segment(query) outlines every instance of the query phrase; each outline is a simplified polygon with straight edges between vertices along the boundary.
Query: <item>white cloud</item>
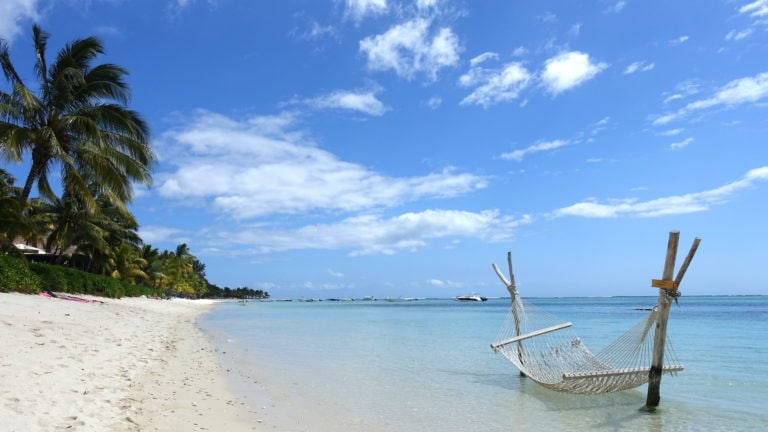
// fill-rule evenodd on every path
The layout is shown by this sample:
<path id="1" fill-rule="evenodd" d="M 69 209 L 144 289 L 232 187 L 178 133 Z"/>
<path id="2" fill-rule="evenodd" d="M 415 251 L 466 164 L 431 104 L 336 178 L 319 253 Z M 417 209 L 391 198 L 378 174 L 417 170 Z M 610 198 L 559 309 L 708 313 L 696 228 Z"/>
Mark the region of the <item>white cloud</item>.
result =
<path id="1" fill-rule="evenodd" d="M 331 25 L 324 26 L 312 19 L 309 18 L 306 30 L 302 31 L 296 30 L 292 32 L 300 39 L 309 40 L 316 40 L 321 39 L 327 36 L 334 38 L 338 37 L 337 31 L 335 27 Z"/>
<path id="2" fill-rule="evenodd" d="M 725 202 L 729 197 L 739 191 L 753 186 L 755 182 L 768 180 L 768 165 L 748 171 L 741 179 L 716 188 L 706 191 L 682 195 L 665 197 L 642 202 L 635 199 L 611 200 L 606 203 L 600 203 L 592 199 L 559 209 L 552 213 L 552 217 L 577 216 L 591 218 L 610 218 L 622 216 L 651 217 L 698 212 L 709 210 L 711 206 Z"/>
<path id="3" fill-rule="evenodd" d="M 485 52 L 475 57 L 470 60 L 470 66 L 473 67 L 477 66 L 477 65 L 487 61 L 490 60 L 498 59 L 499 57 L 497 53 L 489 52 Z"/>
<path id="4" fill-rule="evenodd" d="M 528 52 L 529 51 L 525 48 L 521 46 L 514 49 L 512 53 L 512 56 L 516 57 L 520 57 L 526 55 Z"/>
<path id="5" fill-rule="evenodd" d="M 341 160 L 331 153 L 316 147 L 296 130 L 295 118 L 288 114 L 250 118 L 238 121 L 219 114 L 201 111 L 188 124 L 166 133 L 156 147 L 166 166 L 172 165 L 176 167 L 156 174 L 157 190 L 163 197 L 177 199 L 181 202 L 199 205 L 204 204 L 211 210 L 234 219 L 256 218 L 272 214 L 287 214 L 311 211 L 359 211 L 388 207 L 423 198 L 452 197 L 486 187 L 485 179 L 469 174 L 457 173 L 451 168 L 425 175 L 410 177 L 389 177 L 357 164 Z"/>
<path id="6" fill-rule="evenodd" d="M 369 16 L 380 15 L 387 12 L 387 0 L 345 0 L 346 7 L 345 12 L 345 17 L 357 22 L 358 22 Z"/>
<path id="7" fill-rule="evenodd" d="M 139 230 L 139 235 L 145 244 L 173 241 L 177 239 L 183 232 L 182 230 L 176 228 L 159 226 L 141 226 Z"/>
<path id="8" fill-rule="evenodd" d="M 678 135 L 684 131 L 684 129 L 680 128 L 676 128 L 678 129 L 672 129 L 665 131 L 659 132 L 658 135 L 665 136 L 674 136 Z"/>
<path id="9" fill-rule="evenodd" d="M 6 41 L 10 44 L 22 31 L 20 24 L 25 21 L 35 21 L 39 19 L 39 15 L 37 9 L 38 0 L 3 0 L 0 4 L 0 38 Z"/>
<path id="10" fill-rule="evenodd" d="M 506 153 L 501 154 L 500 158 L 508 160 L 513 160 L 518 162 L 522 161 L 524 157 L 532 153 L 552 150 L 571 144 L 571 142 L 566 140 L 554 140 L 550 141 L 539 142 L 524 149 L 521 149 Z"/>
<path id="11" fill-rule="evenodd" d="M 447 288 L 451 289 L 460 288 L 464 287 L 464 283 L 447 280 L 437 279 L 431 279 L 427 281 L 428 285 L 438 288 Z"/>
<path id="12" fill-rule="evenodd" d="M 699 93 L 699 84 L 693 81 L 686 81 L 676 85 L 675 92 L 664 99 L 664 104 L 671 102 L 675 100 L 682 99 L 689 96 Z"/>
<path id="13" fill-rule="evenodd" d="M 378 89 L 374 90 L 362 91 L 343 91 L 339 90 L 323 96 L 303 101 L 310 106 L 320 109 L 339 109 L 355 111 L 375 116 L 382 116 L 387 110 L 383 103 L 377 99 L 376 95 Z"/>
<path id="14" fill-rule="evenodd" d="M 515 228 L 532 222 L 532 217 L 527 215 L 517 218 L 500 215 L 497 210 L 489 210 L 478 212 L 432 209 L 419 212 L 406 213 L 388 218 L 375 215 L 364 215 L 347 218 L 335 223 L 310 225 L 290 230 L 283 230 L 241 227 L 236 231 L 218 234 L 218 238 L 222 238 L 229 244 L 253 247 L 252 253 L 268 253 L 292 250 L 311 249 L 326 249 L 330 250 L 351 249 L 353 255 L 363 255 L 380 254 L 391 255 L 403 251 L 411 251 L 427 247 L 431 240 L 455 237 L 465 237 L 476 238 L 491 242 L 498 242 L 510 239 Z"/>
<path id="15" fill-rule="evenodd" d="M 557 22 L 557 16 L 553 13 L 549 11 L 545 11 L 542 15 L 538 16 L 538 19 L 543 22 L 547 22 L 552 23 Z"/>
<path id="16" fill-rule="evenodd" d="M 577 23 L 577 24 L 572 25 L 569 31 L 569 34 L 574 36 L 578 36 L 580 33 L 582 25 L 581 23 Z"/>
<path id="17" fill-rule="evenodd" d="M 768 16 L 768 0 L 757 0 L 753 2 L 745 5 L 739 8 L 739 12 L 748 14 L 754 18 L 758 18 Z"/>
<path id="18" fill-rule="evenodd" d="M 652 122 L 656 125 L 663 125 L 683 117 L 691 113 L 719 106 L 723 106 L 730 107 L 747 103 L 754 103 L 768 96 L 768 72 L 764 72 L 753 77 L 747 77 L 734 80 L 730 82 L 717 91 L 712 97 L 692 102 L 675 112 L 660 116 Z"/>
<path id="19" fill-rule="evenodd" d="M 531 79 L 531 75 L 521 63 L 510 63 L 497 70 L 493 70 L 476 67 L 471 68 L 469 72 L 462 76 L 459 81 L 462 86 L 480 85 L 461 101 L 461 105 L 469 105 L 473 104 L 487 107 L 491 105 L 516 99 L 521 91 L 527 87 Z"/>
<path id="20" fill-rule="evenodd" d="M 335 271 L 329 268 L 328 270 L 327 268 L 327 272 L 330 276 L 338 278 L 344 277 L 344 274 L 340 272 Z"/>
<path id="21" fill-rule="evenodd" d="M 686 147 L 695 140 L 691 137 L 689 137 L 685 139 L 684 140 L 673 143 L 670 145 L 670 149 L 674 150 L 678 150 Z"/>
<path id="22" fill-rule="evenodd" d="M 624 72 L 626 74 L 632 74 L 636 72 L 644 72 L 652 70 L 656 65 L 653 63 L 647 63 L 642 61 L 634 62 L 627 67 Z"/>
<path id="23" fill-rule="evenodd" d="M 624 0 L 620 0 L 615 3 L 615 4 L 608 8 L 607 12 L 610 13 L 618 13 L 622 11 L 627 5 L 628 1 Z"/>
<path id="24" fill-rule="evenodd" d="M 420 74 L 424 74 L 431 80 L 436 80 L 439 69 L 456 65 L 459 59 L 460 48 L 458 38 L 451 29 L 446 27 L 430 31 L 432 24 L 431 20 L 418 18 L 391 28 L 383 34 L 365 38 L 359 44 L 360 50 L 367 55 L 369 69 L 376 71 L 394 70 L 400 77 L 411 79 Z"/>
<path id="25" fill-rule="evenodd" d="M 436 7 L 439 1 L 440 0 L 416 0 L 417 9 L 421 10 L 425 10 Z"/>
<path id="26" fill-rule="evenodd" d="M 685 35 L 677 38 L 673 39 L 668 42 L 670 46 L 675 46 L 680 45 L 688 41 L 689 40 L 689 36 Z"/>
<path id="27" fill-rule="evenodd" d="M 725 36 L 725 39 L 729 41 L 738 41 L 744 39 L 752 34 L 754 30 L 750 28 L 746 29 L 740 31 L 732 30 Z"/>
<path id="28" fill-rule="evenodd" d="M 442 105 L 443 99 L 437 96 L 432 96 L 434 97 L 429 98 L 426 103 L 429 108 L 434 110 L 438 108 Z"/>
<path id="29" fill-rule="evenodd" d="M 593 78 L 608 66 L 606 63 L 593 63 L 588 54 L 577 51 L 571 51 L 559 55 L 549 59 L 546 61 L 544 70 L 541 75 L 542 85 L 551 93 L 556 95 L 562 92 L 573 88 Z"/>
<path id="30" fill-rule="evenodd" d="M 167 7 L 167 10 L 171 18 L 175 19 L 179 17 L 186 8 L 192 7 L 192 5 L 203 0 L 169 0 Z M 216 8 L 218 0 L 206 0 L 206 2 L 210 8 Z M 112 0 L 106 0 L 109 1 L 114 1 Z"/>
<path id="31" fill-rule="evenodd" d="M 588 127 L 590 128 L 589 133 L 592 135 L 596 135 L 606 129 L 610 123 L 610 116 L 609 118 L 608 116 L 603 118 Z"/>

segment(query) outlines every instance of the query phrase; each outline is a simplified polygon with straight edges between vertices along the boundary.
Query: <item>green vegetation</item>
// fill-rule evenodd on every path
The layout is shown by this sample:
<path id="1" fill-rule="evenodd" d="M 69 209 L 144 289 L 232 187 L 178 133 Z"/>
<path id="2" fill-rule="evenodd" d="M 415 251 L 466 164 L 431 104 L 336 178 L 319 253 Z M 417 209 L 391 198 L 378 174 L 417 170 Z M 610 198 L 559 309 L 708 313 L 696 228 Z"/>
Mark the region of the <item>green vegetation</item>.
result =
<path id="1" fill-rule="evenodd" d="M 40 277 L 30 270 L 23 260 L 5 255 L 0 255 L 0 292 L 4 292 L 15 291 L 25 293 L 34 294 L 39 292 L 42 285 L 42 281 Z"/>
<path id="2" fill-rule="evenodd" d="M 131 94 L 124 79 L 128 72 L 115 64 L 94 64 L 105 51 L 96 37 L 79 39 L 65 45 L 49 64 L 46 53 L 49 35 L 36 26 L 32 28 L 37 92 L 28 87 L 12 62 L 8 43 L 0 39 L 0 63 L 7 85 L 0 84 L 0 160 L 12 163 L 26 162 L 30 168 L 22 186 L 16 186 L 16 179 L 0 167 L 0 291 L 38 292 L 42 290 L 90 294 L 114 297 L 146 295 L 169 295 L 198 298 L 212 290 L 216 297 L 268 297 L 268 293 L 257 290 L 218 288 L 205 279 L 205 265 L 194 256 L 186 244 L 180 244 L 175 251 L 159 251 L 141 240 L 138 234 L 139 223 L 127 208 L 133 197 L 133 183 L 150 185 L 154 154 L 149 145 L 149 129 L 139 114 L 126 107 Z M 27 260 L 13 244 L 19 242 L 44 248 L 49 254 L 28 256 L 36 263 L 28 265 Z M 36 183 L 38 196 L 31 195 Z"/>

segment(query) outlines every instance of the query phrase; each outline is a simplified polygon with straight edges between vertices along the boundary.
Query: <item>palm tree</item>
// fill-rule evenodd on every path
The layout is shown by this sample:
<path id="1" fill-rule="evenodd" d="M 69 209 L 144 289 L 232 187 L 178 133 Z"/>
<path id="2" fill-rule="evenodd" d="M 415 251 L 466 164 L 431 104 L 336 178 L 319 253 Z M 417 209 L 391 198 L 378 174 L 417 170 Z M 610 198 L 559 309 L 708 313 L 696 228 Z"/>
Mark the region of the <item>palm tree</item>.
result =
<path id="1" fill-rule="evenodd" d="M 38 232 L 45 240 L 46 249 L 57 256 L 57 263 L 62 263 L 66 255 L 71 254 L 81 262 L 82 268 L 96 273 L 109 274 L 113 271 L 116 253 L 122 244 L 138 250 L 142 242 L 137 233 L 138 223 L 130 212 L 124 207 L 113 204 L 106 196 L 95 194 L 96 209 L 90 210 L 81 199 L 66 190 L 61 198 L 35 198 L 30 201 L 27 211 Z"/>
<path id="2" fill-rule="evenodd" d="M 10 86 L 10 91 L 0 91 L 0 156 L 19 162 L 27 154 L 31 154 L 31 165 L 20 195 L 21 203 L 27 202 L 35 182 L 42 197 L 53 198 L 55 194 L 50 183 L 51 172 L 56 168 L 60 168 L 60 178 L 64 189 L 74 194 L 90 209 L 96 206 L 93 192 L 88 185 L 98 184 L 96 193 L 108 196 L 111 201 L 123 205 L 133 199 L 132 181 L 148 185 L 151 181 L 150 167 L 155 157 L 148 144 L 149 136 L 148 127 L 139 114 L 126 108 L 130 93 L 124 78 L 128 71 L 118 66 L 108 63 L 93 65 L 94 59 L 105 52 L 101 43 L 95 36 L 76 40 L 64 46 L 49 66 L 46 57 L 46 47 L 49 36 L 35 24 L 32 29 L 36 60 L 34 70 L 39 87 L 37 94 L 27 86 L 11 62 L 8 42 L 0 39 L 0 65 Z"/>
<path id="3" fill-rule="evenodd" d="M 143 270 L 148 264 L 141 256 L 141 250 L 126 243 L 121 243 L 117 248 L 113 248 L 109 265 L 109 275 L 113 278 L 118 279 L 131 284 L 135 284 L 139 281 L 148 279 L 149 275 Z"/>
<path id="4" fill-rule="evenodd" d="M 20 194 L 19 188 L 13 186 L 15 179 L 6 171 L 0 168 L 0 253 L 11 253 L 15 255 L 20 255 L 19 251 L 12 244 L 16 237 L 21 237 L 25 238 L 34 237 L 34 227 L 23 213 L 21 204 L 17 196 Z"/>

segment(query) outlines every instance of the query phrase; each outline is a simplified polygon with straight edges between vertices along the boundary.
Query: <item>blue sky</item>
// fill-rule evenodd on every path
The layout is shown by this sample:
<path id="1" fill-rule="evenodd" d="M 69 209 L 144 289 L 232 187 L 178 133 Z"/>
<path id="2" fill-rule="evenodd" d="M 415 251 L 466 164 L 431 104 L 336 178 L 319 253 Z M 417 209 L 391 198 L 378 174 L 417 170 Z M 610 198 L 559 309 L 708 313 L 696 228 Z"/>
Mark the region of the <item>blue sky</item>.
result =
<path id="1" fill-rule="evenodd" d="M 133 207 L 145 242 L 167 250 L 184 241 L 207 266 L 208 280 L 221 286 L 262 288 L 276 297 L 449 296 L 474 291 L 490 297 L 507 294 L 490 267 L 493 262 L 504 265 L 507 251 L 512 251 L 520 290 L 527 296 L 654 295 L 649 279 L 661 277 L 668 231 L 681 231 L 680 262 L 696 235 L 703 242 L 681 288 L 684 294 L 768 294 L 767 247 L 768 185 L 768 0 L 593 1 L 309 0 L 257 2 L 233 0 L 100 0 L 80 1 L 4 0 L 0 10 L 0 36 L 10 42 L 13 62 L 31 78 L 31 26 L 34 21 L 51 34 L 49 58 L 64 42 L 96 34 L 108 51 L 102 59 L 128 68 L 133 97 L 130 105 L 148 120 L 158 158 L 152 189 L 138 191 Z M 11 171 L 23 178 L 24 166 L 11 166 Z"/>

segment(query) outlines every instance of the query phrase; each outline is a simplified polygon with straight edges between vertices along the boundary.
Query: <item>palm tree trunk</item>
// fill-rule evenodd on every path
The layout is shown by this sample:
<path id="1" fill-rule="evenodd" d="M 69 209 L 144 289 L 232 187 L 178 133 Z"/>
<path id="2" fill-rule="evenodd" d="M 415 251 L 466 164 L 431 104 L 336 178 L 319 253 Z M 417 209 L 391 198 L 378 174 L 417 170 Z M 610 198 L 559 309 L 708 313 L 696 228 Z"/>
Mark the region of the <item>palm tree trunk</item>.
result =
<path id="1" fill-rule="evenodd" d="M 27 201 L 31 192 L 32 187 L 35 181 L 39 176 L 41 170 L 41 166 L 33 162 L 27 177 L 19 199 L 22 204 L 21 209 L 24 209 Z"/>

